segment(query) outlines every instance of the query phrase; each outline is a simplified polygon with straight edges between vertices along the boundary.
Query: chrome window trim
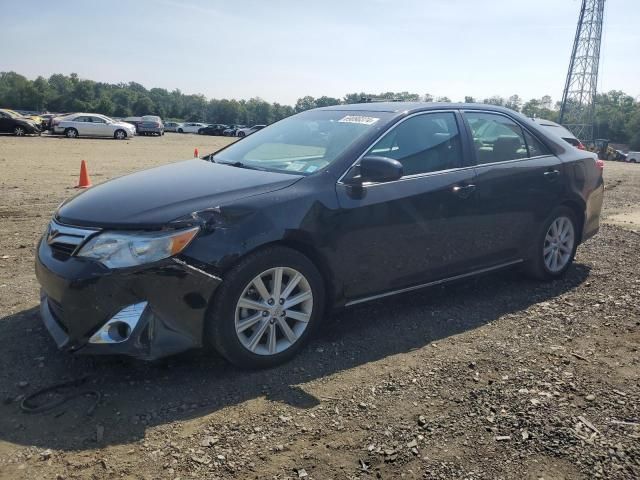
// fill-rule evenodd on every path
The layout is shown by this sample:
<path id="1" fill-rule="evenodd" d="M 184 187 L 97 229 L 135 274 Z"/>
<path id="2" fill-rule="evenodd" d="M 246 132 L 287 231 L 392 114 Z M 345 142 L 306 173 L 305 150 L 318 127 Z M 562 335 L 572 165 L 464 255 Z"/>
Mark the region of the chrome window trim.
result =
<path id="1" fill-rule="evenodd" d="M 453 281 L 497 270 L 521 263 L 525 260 L 519 259 L 513 261 L 507 262 L 489 267 L 462 274 L 413 286 L 382 293 L 349 301 L 344 305 L 347 307 L 395 295 L 412 291 Z"/>
<path id="2" fill-rule="evenodd" d="M 369 150 L 388 133 L 406 121 L 414 117 L 421 115 L 439 113 L 451 113 L 455 116 L 456 112 L 460 109 L 452 108 L 450 109 L 442 109 L 421 111 L 411 114 L 392 125 L 377 137 L 365 150 L 343 173 L 336 182 L 336 185 L 346 185 L 343 180 L 349 171 L 359 162 L 360 162 Z M 403 176 L 401 179 L 390 182 L 375 183 L 371 183 L 371 185 L 378 185 L 394 183 L 410 177 L 413 178 L 429 174 L 445 172 L 445 170 L 441 170 L 436 172 L 426 172 L 422 174 L 417 174 L 405 177 Z M 447 171 L 452 171 L 469 167 L 470 166 L 465 166 L 446 170 Z M 463 133 L 456 118 L 456 122 L 459 132 L 461 137 Z"/>
<path id="3" fill-rule="evenodd" d="M 533 157 L 529 157 L 517 159 L 513 159 L 509 160 L 486 163 L 474 165 L 474 167 L 479 168 L 487 166 L 493 166 L 497 165 L 508 164 L 532 160 L 548 157 L 552 157 L 555 155 L 549 154 L 545 155 L 541 155 Z"/>
<path id="4" fill-rule="evenodd" d="M 362 187 L 372 187 L 392 184 L 400 182 L 430 177 L 437 176 L 459 171 L 470 170 L 474 169 L 477 166 L 473 165 L 466 165 L 468 166 L 454 168 L 432 172 L 427 172 L 423 173 L 404 176 L 397 180 L 385 182 L 363 182 Z"/>

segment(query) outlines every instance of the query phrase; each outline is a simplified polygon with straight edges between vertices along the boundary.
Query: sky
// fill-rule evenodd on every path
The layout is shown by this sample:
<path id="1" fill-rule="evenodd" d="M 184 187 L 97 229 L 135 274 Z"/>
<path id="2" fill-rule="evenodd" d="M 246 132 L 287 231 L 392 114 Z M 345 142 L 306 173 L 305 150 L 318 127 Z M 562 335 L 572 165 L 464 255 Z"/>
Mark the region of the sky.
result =
<path id="1" fill-rule="evenodd" d="M 340 97 L 349 92 L 406 91 L 463 100 L 466 94 L 481 99 L 496 95 L 507 97 L 515 93 L 526 99 L 550 94 L 555 102 L 561 98 L 578 17 L 581 0 L 199 0 L 75 1 L 0 0 L 0 71 L 15 71 L 30 78 L 75 72 L 82 78 L 113 83 L 135 81 L 149 88 L 179 89 L 184 93 L 200 93 L 209 98 L 243 98 L 260 97 L 268 101 L 292 104 L 303 95 Z M 620 89 L 640 100 L 640 0 L 607 0 L 605 10 L 605 21 L 601 54 L 599 91 Z"/>

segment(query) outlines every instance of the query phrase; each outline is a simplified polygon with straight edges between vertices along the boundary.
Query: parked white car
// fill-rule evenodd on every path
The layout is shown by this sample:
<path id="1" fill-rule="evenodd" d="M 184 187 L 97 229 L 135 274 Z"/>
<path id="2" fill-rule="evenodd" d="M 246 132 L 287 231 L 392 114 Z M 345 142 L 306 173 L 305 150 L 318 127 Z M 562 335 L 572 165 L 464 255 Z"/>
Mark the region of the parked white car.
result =
<path id="1" fill-rule="evenodd" d="M 182 123 L 174 122 L 165 122 L 164 125 L 165 132 L 177 132 L 179 127 L 180 129 L 183 125 Z"/>
<path id="2" fill-rule="evenodd" d="M 236 136 L 240 137 L 244 137 L 252 134 L 261 129 L 266 127 L 266 125 L 255 125 L 251 127 L 238 129 L 236 132 Z"/>
<path id="3" fill-rule="evenodd" d="M 54 133 L 63 134 L 69 138 L 76 138 L 80 136 L 95 137 L 110 137 L 121 140 L 135 136 L 136 132 L 135 126 L 123 121 L 117 122 L 110 118 L 100 114 L 82 113 L 77 113 L 62 118 L 54 127 Z"/>
<path id="4" fill-rule="evenodd" d="M 626 153 L 626 162 L 635 163 L 640 163 L 640 152 L 638 151 L 630 151 Z"/>
<path id="5" fill-rule="evenodd" d="M 563 126 L 555 122 L 549 120 L 537 118 L 532 118 L 532 122 L 533 121 L 538 124 L 542 127 L 547 131 L 552 133 L 561 138 L 575 147 L 582 150 L 585 150 L 585 147 L 576 136 Z"/>
<path id="6" fill-rule="evenodd" d="M 190 122 L 186 122 L 177 128 L 177 132 L 180 133 L 198 133 L 198 130 L 207 126 L 207 124 L 202 123 Z"/>

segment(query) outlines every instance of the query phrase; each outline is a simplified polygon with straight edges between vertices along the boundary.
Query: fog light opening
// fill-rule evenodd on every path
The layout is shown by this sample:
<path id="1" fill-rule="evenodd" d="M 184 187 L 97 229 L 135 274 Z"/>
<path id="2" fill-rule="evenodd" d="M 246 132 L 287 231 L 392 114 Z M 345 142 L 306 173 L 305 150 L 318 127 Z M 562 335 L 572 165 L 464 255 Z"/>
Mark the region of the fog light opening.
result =
<path id="1" fill-rule="evenodd" d="M 119 321 L 110 323 L 108 330 L 108 335 L 112 341 L 117 342 L 122 342 L 128 339 L 131 334 L 131 327 L 127 323 Z"/>

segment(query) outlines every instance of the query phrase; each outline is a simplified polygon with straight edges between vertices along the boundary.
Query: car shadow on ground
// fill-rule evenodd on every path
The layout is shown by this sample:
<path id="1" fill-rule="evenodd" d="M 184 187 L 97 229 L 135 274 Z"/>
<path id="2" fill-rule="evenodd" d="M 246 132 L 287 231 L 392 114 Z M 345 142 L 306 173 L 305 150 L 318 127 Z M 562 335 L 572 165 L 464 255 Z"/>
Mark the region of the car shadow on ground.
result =
<path id="1" fill-rule="evenodd" d="M 318 405 L 320 399 L 305 391 L 305 383 L 371 362 L 419 348 L 444 338 L 480 327 L 505 315 L 523 310 L 533 304 L 554 298 L 578 287 L 589 275 L 589 266 L 576 264 L 564 279 L 548 283 L 541 283 L 525 279 L 515 270 L 484 276 L 470 281 L 422 290 L 346 309 L 330 316 L 312 342 L 292 361 L 274 369 L 259 371 L 244 371 L 231 367 L 227 362 L 211 353 L 195 351 L 152 364 L 123 358 L 71 356 L 57 351 L 40 321 L 38 311 L 34 308 L 0 319 L 0 337 L 3 343 L 0 358 L 0 440 L 52 449 L 77 450 L 93 449 L 104 444 L 124 444 L 144 438 L 146 429 L 158 425 L 199 417 L 259 397 L 304 409 Z M 102 399 L 91 417 L 85 414 L 92 401 L 87 397 L 78 397 L 50 411 L 38 414 L 23 413 L 20 408 L 20 396 L 52 384 L 90 374 L 88 387 L 102 393 Z M 96 427 L 105 428 L 101 445 L 96 444 Z"/>

